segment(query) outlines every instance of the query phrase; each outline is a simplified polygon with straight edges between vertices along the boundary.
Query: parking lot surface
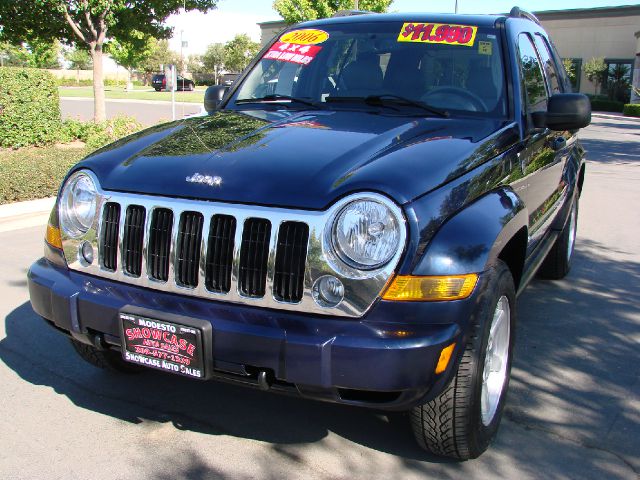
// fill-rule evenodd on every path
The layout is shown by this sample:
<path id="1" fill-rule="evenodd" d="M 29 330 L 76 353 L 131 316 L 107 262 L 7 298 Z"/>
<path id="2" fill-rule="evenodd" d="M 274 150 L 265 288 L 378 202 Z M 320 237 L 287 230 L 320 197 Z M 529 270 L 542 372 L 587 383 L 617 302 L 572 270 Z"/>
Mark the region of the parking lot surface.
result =
<path id="1" fill-rule="evenodd" d="M 580 212 L 574 267 L 566 280 L 553 282 L 535 280 L 518 300 L 519 318 L 514 367 L 505 415 L 495 444 L 477 460 L 458 463 L 429 456 L 415 445 L 405 416 L 284 397 L 220 383 L 203 383 L 151 371 L 135 376 L 117 376 L 91 367 L 76 356 L 67 340 L 42 322 L 30 309 L 26 279 L 27 268 L 42 252 L 44 226 L 0 232 L 3 272 L 0 291 L 0 479 L 144 478 L 167 479 L 226 478 L 230 479 L 451 478 L 490 479 L 498 478 L 637 479 L 640 471 L 640 218 L 640 121 L 594 117 L 593 124 L 580 134 L 589 155 Z"/>

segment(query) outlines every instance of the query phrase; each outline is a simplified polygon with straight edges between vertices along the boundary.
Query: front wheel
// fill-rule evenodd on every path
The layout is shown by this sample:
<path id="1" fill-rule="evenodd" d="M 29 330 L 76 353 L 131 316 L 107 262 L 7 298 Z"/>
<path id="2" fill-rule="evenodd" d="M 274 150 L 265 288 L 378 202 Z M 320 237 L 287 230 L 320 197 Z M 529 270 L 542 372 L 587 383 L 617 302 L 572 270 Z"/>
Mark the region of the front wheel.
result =
<path id="1" fill-rule="evenodd" d="M 477 457 L 486 450 L 497 432 L 504 406 L 510 375 L 516 313 L 514 282 L 510 270 L 501 260 L 494 267 L 488 270 L 482 283 L 477 309 L 472 317 L 466 346 L 455 376 L 442 393 L 429 402 L 415 407 L 411 413 L 412 428 L 420 446 L 433 454 L 464 460 Z"/>

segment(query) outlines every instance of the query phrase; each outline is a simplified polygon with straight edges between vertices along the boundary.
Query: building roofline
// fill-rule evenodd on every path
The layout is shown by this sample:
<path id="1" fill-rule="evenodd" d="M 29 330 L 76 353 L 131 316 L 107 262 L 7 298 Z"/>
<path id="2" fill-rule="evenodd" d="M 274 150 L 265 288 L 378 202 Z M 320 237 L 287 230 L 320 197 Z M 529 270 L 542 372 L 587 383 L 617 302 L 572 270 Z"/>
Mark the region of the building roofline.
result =
<path id="1" fill-rule="evenodd" d="M 632 4 L 628 5 L 600 7 L 555 10 L 537 11 L 533 12 L 539 20 L 548 20 L 570 18 L 592 18 L 613 17 L 631 15 L 635 14 L 640 15 L 640 4 Z"/>

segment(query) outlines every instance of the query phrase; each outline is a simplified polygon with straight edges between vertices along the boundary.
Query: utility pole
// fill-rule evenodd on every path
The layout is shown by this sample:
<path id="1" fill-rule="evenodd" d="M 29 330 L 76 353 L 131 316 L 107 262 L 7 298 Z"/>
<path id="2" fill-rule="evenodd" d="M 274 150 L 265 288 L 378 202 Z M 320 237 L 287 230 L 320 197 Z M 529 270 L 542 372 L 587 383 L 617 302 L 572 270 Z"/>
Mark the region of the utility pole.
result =
<path id="1" fill-rule="evenodd" d="M 458 0 L 455 0 L 455 14 L 459 13 L 458 12 Z"/>
<path id="2" fill-rule="evenodd" d="M 359 0 L 354 0 L 354 8 L 355 10 L 359 10 Z"/>

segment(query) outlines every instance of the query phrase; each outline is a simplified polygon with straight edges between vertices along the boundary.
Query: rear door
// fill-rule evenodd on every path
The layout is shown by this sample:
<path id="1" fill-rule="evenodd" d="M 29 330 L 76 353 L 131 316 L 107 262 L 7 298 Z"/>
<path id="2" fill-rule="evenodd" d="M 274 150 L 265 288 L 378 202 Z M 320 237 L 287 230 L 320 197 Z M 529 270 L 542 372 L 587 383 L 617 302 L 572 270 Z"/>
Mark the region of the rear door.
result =
<path id="1" fill-rule="evenodd" d="M 546 111 L 549 95 L 560 92 L 555 74 L 555 82 L 550 82 L 551 73 L 545 73 L 545 69 L 550 68 L 536 49 L 534 36 L 528 33 L 519 33 L 517 45 L 519 68 L 519 79 L 523 96 L 522 100 L 525 116 L 525 127 L 522 148 L 519 154 L 521 177 L 512 183 L 513 188 L 525 203 L 529 214 L 529 225 L 530 249 L 534 248 L 547 230 L 551 223 L 566 191 L 566 187 L 562 181 L 563 159 L 566 154 L 566 140 L 555 132 L 545 128 L 534 128 L 531 118 L 531 113 L 537 111 Z"/>

